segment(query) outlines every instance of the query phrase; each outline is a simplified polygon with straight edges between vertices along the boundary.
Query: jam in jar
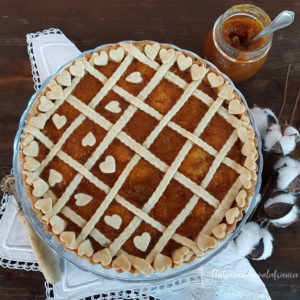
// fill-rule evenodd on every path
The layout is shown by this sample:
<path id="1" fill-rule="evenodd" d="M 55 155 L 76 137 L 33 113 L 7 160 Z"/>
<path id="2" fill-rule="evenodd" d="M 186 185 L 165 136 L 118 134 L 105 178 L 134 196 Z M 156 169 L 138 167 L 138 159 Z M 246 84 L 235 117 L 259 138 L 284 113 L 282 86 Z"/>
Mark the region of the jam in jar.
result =
<path id="1" fill-rule="evenodd" d="M 254 42 L 252 40 L 261 30 L 271 22 L 269 16 L 261 9 L 252 5 L 242 4 L 234 6 L 225 12 L 215 23 L 213 28 L 209 33 L 206 39 L 204 47 L 204 57 L 217 66 L 220 70 L 231 78 L 235 82 L 241 82 L 246 80 L 255 74 L 260 68 L 266 60 L 272 41 L 272 34 Z"/>

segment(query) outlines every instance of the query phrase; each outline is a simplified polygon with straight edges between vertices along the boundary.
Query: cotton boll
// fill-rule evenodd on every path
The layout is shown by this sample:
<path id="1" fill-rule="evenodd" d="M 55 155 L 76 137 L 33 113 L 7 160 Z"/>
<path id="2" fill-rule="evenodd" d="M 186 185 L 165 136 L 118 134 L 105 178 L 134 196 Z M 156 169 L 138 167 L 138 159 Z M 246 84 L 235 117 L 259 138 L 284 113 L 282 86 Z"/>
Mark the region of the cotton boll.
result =
<path id="1" fill-rule="evenodd" d="M 286 227 L 292 224 L 298 220 L 300 211 L 298 207 L 294 205 L 290 211 L 287 215 L 279 219 L 275 220 L 271 220 L 271 222 L 274 226 L 279 227 Z"/>
<path id="2" fill-rule="evenodd" d="M 235 240 L 235 243 L 237 251 L 241 256 L 247 256 L 253 259 L 261 260 L 269 257 L 272 253 L 273 248 L 272 243 L 273 239 L 271 234 L 266 230 L 268 229 L 260 228 L 258 224 L 253 222 L 248 222 L 244 227 L 241 232 Z"/>
<path id="3" fill-rule="evenodd" d="M 265 228 L 261 228 L 262 232 L 263 240 L 264 244 L 264 248 L 261 256 L 256 259 L 258 260 L 264 260 L 271 256 L 273 251 L 273 238 L 270 232 Z"/>
<path id="4" fill-rule="evenodd" d="M 275 114 L 269 109 L 264 109 L 264 113 L 267 115 L 268 119 L 268 125 L 271 126 L 273 124 L 279 124 L 279 122 Z"/>
<path id="5" fill-rule="evenodd" d="M 297 161 L 287 156 L 286 157 L 282 157 L 282 158 L 278 160 L 274 166 L 274 169 L 277 170 L 283 167 L 287 166 L 293 168 L 300 168 L 300 163 Z"/>
<path id="6" fill-rule="evenodd" d="M 284 157 L 279 160 L 278 160 L 274 166 L 274 169 L 278 172 L 277 181 L 277 185 L 278 189 L 285 190 L 292 193 L 299 193 L 300 191 L 300 162 L 296 160 L 289 157 Z"/>
<path id="7" fill-rule="evenodd" d="M 251 253 L 251 252 L 254 248 L 259 242 L 261 238 L 260 228 L 258 224 L 253 222 L 248 222 L 250 223 L 246 223 L 241 232 L 237 237 L 235 240 L 236 247 L 239 254 L 243 256 L 246 256 Z"/>
<path id="8" fill-rule="evenodd" d="M 282 153 L 283 155 L 287 155 L 291 153 L 291 152 L 295 150 L 296 146 L 296 140 L 295 136 L 282 136 L 282 137 L 279 141 L 281 147 Z"/>
<path id="9" fill-rule="evenodd" d="M 271 196 L 266 202 L 264 205 L 264 208 L 266 208 L 274 204 L 281 203 L 294 204 L 295 202 L 296 197 L 293 195 L 289 193 L 283 192 L 276 192 L 271 195 Z"/>
<path id="10" fill-rule="evenodd" d="M 273 124 L 267 129 L 266 134 L 264 140 L 264 146 L 266 151 L 270 151 L 273 146 L 282 138 L 282 135 L 280 127 L 278 124 Z"/>
<path id="11" fill-rule="evenodd" d="M 270 125 L 279 123 L 274 113 L 269 109 L 263 109 L 259 107 L 255 107 L 251 109 L 251 110 L 254 116 L 256 123 L 258 129 L 262 138 L 263 139 L 264 139 L 266 132 L 267 129 Z"/>
<path id="12" fill-rule="evenodd" d="M 284 192 L 275 192 L 272 197 L 267 200 L 264 206 L 264 210 L 268 218 L 272 224 L 278 227 L 286 227 L 291 224 L 295 222 L 298 218 L 299 214 L 299 209 L 295 204 L 296 198 L 293 194 Z"/>
<path id="13" fill-rule="evenodd" d="M 264 112 L 264 109 L 262 109 L 258 107 L 255 107 L 251 109 L 251 110 L 255 119 L 256 124 L 259 132 L 260 132 L 261 137 L 264 138 L 266 131 L 266 130 L 268 126 L 268 120 L 267 116 Z"/>
<path id="14" fill-rule="evenodd" d="M 277 188 L 281 190 L 286 190 L 289 185 L 300 173 L 300 169 L 298 168 L 294 168 L 286 166 L 285 167 L 281 167 L 278 171 L 277 184 Z"/>
<path id="15" fill-rule="evenodd" d="M 287 155 L 293 151 L 296 147 L 296 145 L 299 140 L 299 133 L 297 129 L 291 126 L 287 126 L 284 131 L 284 135 L 280 138 L 279 142 L 280 146 L 280 151 L 283 155 Z"/>
<path id="16" fill-rule="evenodd" d="M 300 138 L 300 134 L 298 130 L 294 127 L 290 126 L 287 126 L 284 131 L 284 136 L 295 136 L 296 138 L 296 142 L 298 142 Z"/>

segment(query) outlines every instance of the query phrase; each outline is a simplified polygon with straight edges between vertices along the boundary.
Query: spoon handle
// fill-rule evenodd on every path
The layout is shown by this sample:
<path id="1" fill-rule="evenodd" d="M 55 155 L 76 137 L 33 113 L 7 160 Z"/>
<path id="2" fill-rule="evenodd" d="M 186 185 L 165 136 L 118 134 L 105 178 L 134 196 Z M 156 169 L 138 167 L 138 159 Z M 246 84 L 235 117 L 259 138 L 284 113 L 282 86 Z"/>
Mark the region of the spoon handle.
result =
<path id="1" fill-rule="evenodd" d="M 285 27 L 290 25 L 294 21 L 294 17 L 295 13 L 291 11 L 284 11 L 282 12 L 276 16 L 276 18 L 267 26 L 255 37 L 254 37 L 252 41 L 255 41 L 262 38 L 263 37 L 272 33 L 277 30 Z"/>

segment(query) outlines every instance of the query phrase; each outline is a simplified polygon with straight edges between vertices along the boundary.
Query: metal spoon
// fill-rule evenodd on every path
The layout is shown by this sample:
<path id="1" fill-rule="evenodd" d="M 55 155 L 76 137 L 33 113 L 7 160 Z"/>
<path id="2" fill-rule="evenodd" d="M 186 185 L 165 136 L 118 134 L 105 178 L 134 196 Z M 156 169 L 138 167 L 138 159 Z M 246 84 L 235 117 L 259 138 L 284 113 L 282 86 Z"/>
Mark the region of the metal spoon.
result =
<path id="1" fill-rule="evenodd" d="M 279 13 L 273 21 L 267 26 L 257 35 L 252 39 L 252 43 L 253 42 L 257 40 L 260 39 L 265 36 L 269 35 L 275 31 L 282 28 L 286 27 L 293 23 L 295 13 L 291 11 L 284 11 L 280 13 Z"/>

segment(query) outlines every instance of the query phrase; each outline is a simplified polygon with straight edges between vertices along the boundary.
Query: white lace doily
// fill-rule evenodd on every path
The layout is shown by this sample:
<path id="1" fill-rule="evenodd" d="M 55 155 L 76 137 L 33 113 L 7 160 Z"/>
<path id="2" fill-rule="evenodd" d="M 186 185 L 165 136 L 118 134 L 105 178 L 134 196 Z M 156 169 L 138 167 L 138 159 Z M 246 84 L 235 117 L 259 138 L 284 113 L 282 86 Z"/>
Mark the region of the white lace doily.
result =
<path id="1" fill-rule="evenodd" d="M 87 296 L 88 300 L 158 300 L 160 299 L 154 297 L 145 295 L 140 293 L 136 291 L 132 291 L 128 290 L 129 291 L 120 291 L 116 292 L 104 293 L 88 297 Z M 46 294 L 47 300 L 56 300 L 54 293 L 53 286 L 47 282 L 45 282 Z"/>
<path id="2" fill-rule="evenodd" d="M 67 261 L 60 260 L 63 272 L 62 281 L 52 286 L 46 282 L 46 297 L 51 300 L 62 299 L 82 299 L 86 297 L 90 299 L 111 300 L 131 299 L 140 300 L 148 300 L 151 294 L 154 299 L 169 300 L 180 300 L 185 299 L 189 300 L 214 299 L 230 300 L 237 299 L 270 299 L 265 286 L 251 266 L 247 259 L 234 256 L 234 249 L 227 248 L 220 254 L 214 257 L 211 261 L 200 268 L 179 278 L 163 282 L 159 281 L 157 284 L 131 283 L 118 282 L 105 279 L 81 269 Z M 41 32 L 27 34 L 28 52 L 31 64 L 35 91 L 39 88 L 44 79 L 57 70 L 63 64 L 75 57 L 80 53 L 74 44 L 69 41 L 59 29 L 52 28 Z M 1 203 L 0 212 L 1 216 L 0 225 L 8 211 L 14 201 L 13 197 L 4 196 Z M 22 265 L 24 251 L 16 264 L 12 260 L 7 267 L 18 268 Z M 38 266 L 34 261 L 31 265 L 26 261 L 21 269 L 38 270 Z M 2 258 L 1 265 L 5 266 L 6 262 Z M 17 208 L 14 208 L 16 215 Z"/>

